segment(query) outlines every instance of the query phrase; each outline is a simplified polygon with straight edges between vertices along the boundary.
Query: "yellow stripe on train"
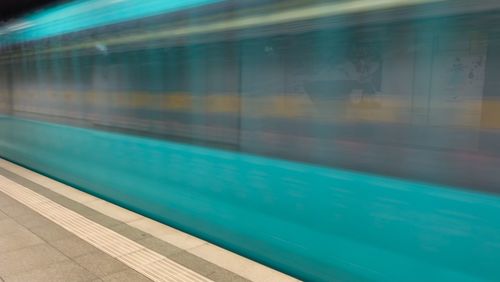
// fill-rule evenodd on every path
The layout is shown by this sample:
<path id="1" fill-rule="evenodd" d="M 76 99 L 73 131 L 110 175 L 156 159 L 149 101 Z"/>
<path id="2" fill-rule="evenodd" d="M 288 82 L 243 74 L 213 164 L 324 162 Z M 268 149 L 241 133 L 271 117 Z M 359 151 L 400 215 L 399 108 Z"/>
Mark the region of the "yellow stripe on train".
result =
<path id="1" fill-rule="evenodd" d="M 490 99 L 492 100 L 485 101 L 482 103 L 481 116 L 481 128 L 488 129 L 500 129 L 500 100 L 496 100 Z"/>
<path id="2" fill-rule="evenodd" d="M 412 109 L 410 102 L 395 95 L 379 97 L 375 99 L 359 101 L 325 99 L 320 101 L 313 101 L 307 96 L 293 93 L 286 95 L 268 95 L 259 97 L 235 93 L 227 93 L 195 96 L 187 92 L 154 93 L 144 92 L 130 92 L 82 91 L 50 89 L 25 89 L 16 102 L 30 106 L 45 107 L 62 103 L 84 103 L 88 105 L 110 107 L 125 109 L 151 109 L 191 113 L 222 114 L 241 114 L 248 117 L 262 117 L 290 119 L 302 118 L 316 120 L 339 122 L 411 123 L 415 118 L 420 108 L 424 109 L 420 115 L 430 115 L 429 119 L 424 117 L 423 122 L 434 124 L 434 117 L 441 118 L 437 122 L 442 126 L 456 126 L 472 128 L 495 129 L 500 129 L 500 99 L 491 99 L 475 100 L 433 103 L 430 108 L 423 107 Z"/>

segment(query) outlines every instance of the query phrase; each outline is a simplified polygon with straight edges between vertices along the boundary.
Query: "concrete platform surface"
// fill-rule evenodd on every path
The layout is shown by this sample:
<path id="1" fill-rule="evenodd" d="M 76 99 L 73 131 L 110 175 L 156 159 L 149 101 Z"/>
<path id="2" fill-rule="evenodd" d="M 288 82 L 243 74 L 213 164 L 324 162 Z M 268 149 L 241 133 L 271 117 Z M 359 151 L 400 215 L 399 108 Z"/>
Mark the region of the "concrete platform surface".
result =
<path id="1" fill-rule="evenodd" d="M 223 249 L 200 239 L 107 202 L 2 159 L 0 159 L 0 281 L 256 281 L 299 281 L 292 277 Z"/>

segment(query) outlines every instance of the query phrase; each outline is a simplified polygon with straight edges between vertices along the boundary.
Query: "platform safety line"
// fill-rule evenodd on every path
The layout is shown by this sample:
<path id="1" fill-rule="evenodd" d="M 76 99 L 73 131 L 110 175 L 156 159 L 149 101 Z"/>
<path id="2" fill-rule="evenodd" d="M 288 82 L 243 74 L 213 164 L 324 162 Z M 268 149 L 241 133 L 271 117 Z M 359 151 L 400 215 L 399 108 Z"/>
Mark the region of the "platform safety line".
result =
<path id="1" fill-rule="evenodd" d="M 97 248 L 122 262 L 133 269 L 154 281 L 192 281 L 203 282 L 211 280 L 143 246 L 103 226 L 98 224 L 75 212 L 58 204 L 55 202 L 3 176 L 0 176 L 0 191 L 8 195 L 19 202 L 23 204 Z"/>

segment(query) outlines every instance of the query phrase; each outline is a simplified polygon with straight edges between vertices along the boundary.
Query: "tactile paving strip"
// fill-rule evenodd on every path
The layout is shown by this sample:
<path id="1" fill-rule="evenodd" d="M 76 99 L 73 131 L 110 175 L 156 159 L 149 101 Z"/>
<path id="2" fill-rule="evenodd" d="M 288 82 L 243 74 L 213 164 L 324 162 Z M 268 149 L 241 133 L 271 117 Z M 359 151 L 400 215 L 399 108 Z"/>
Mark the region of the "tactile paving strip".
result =
<path id="1" fill-rule="evenodd" d="M 62 206 L 43 196 L 21 185 L 0 175 L 0 190 L 45 217 L 99 249 L 122 262 L 147 277 L 155 281 L 211 281 L 211 280 L 125 237 L 105 227 L 98 224 L 75 212 Z"/>

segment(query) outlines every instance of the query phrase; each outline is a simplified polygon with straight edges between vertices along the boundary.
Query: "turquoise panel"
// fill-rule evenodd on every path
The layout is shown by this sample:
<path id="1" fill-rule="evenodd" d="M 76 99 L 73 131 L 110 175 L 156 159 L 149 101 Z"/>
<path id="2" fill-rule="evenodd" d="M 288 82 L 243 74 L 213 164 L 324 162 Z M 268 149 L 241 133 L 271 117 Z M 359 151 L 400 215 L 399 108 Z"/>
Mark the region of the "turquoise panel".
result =
<path id="1" fill-rule="evenodd" d="M 444 187 L 254 156 L 123 135 L 6 117 L 0 119 L 0 156 L 64 181 L 81 189 L 196 235 L 306 280 L 323 281 L 471 281 L 487 280 L 500 281 L 500 201 L 498 197 Z"/>

